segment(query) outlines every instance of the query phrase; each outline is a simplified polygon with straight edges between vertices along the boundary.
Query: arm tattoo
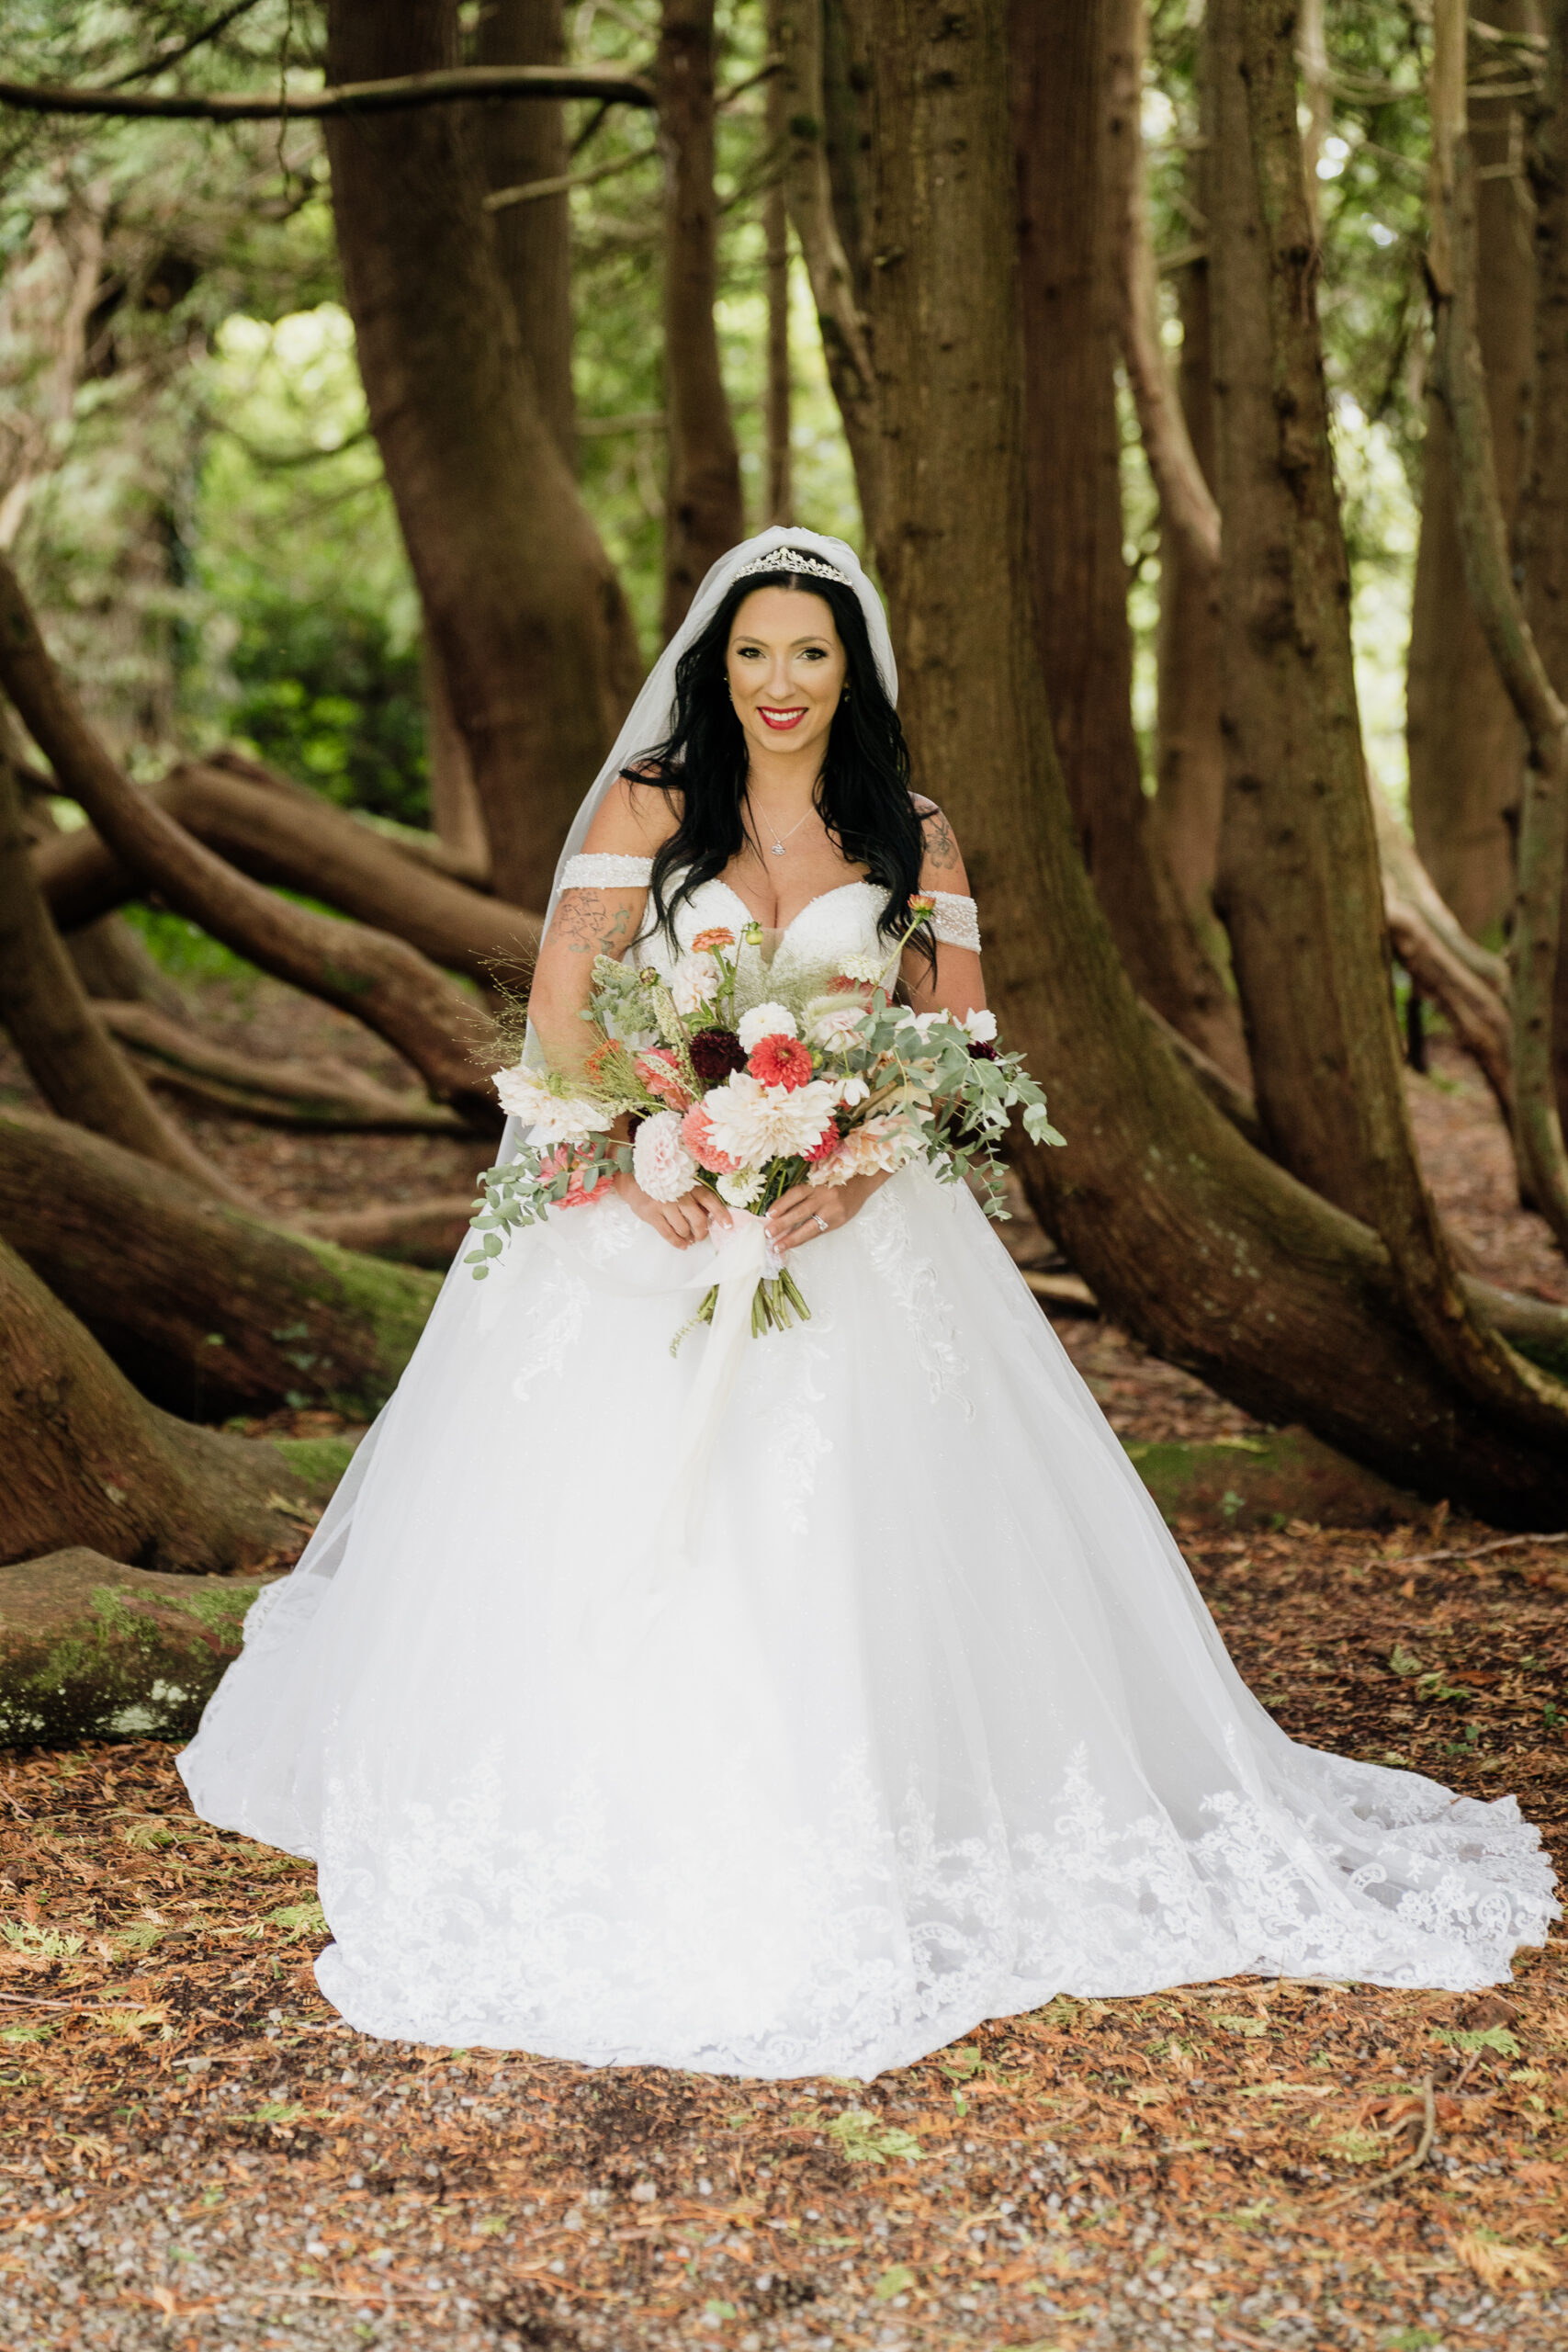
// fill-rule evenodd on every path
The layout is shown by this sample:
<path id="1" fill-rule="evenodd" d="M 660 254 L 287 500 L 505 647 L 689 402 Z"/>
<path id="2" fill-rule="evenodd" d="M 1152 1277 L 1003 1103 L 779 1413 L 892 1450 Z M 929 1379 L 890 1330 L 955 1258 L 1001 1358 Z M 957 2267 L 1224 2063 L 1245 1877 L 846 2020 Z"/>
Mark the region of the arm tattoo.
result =
<path id="1" fill-rule="evenodd" d="M 942 871 L 951 870 L 960 864 L 958 850 L 949 823 L 940 808 L 934 808 L 923 820 L 926 834 L 928 861 L 935 869 Z"/>
<path id="2" fill-rule="evenodd" d="M 613 907 L 604 891 L 589 888 L 570 888 L 562 893 L 551 928 L 552 935 L 570 953 L 618 956 L 626 944 L 633 924 L 633 910 L 624 903 Z"/>

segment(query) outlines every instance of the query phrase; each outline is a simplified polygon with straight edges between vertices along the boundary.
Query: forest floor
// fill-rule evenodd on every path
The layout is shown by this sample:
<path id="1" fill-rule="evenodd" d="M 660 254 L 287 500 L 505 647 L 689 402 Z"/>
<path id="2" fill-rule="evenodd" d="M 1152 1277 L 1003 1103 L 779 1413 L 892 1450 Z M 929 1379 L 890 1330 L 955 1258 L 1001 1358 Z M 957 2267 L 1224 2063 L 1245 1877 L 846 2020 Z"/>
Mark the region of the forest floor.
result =
<path id="1" fill-rule="evenodd" d="M 863 2086 L 832 2079 L 776 2085 L 374 2042 L 344 2027 L 315 1991 L 310 1964 L 325 1936 L 310 1867 L 195 1821 L 166 1747 L 147 1742 L 0 1758 L 0 2351 L 251 2352 L 253 2347 L 558 2347 L 558 2352 L 942 2347 L 1289 2347 L 1289 2352 L 1547 2352 L 1568 2340 L 1568 1943 L 1521 1955 L 1510 1986 L 1470 1996 L 1303 1981 L 1239 1980 L 1107 2003 L 1068 2001 L 983 2027 L 935 2057 Z M 1181 1542 L 1240 1668 L 1284 1728 L 1310 1744 L 1429 1772 L 1469 1796 L 1515 1795 L 1568 1869 L 1568 1545 L 1496 1538 L 1439 1508 L 1380 1534 L 1303 1524 L 1247 1536 L 1186 1524 Z M 1439 1046 L 1433 1078 L 1410 1083 L 1424 1157 L 1451 1227 L 1473 1262 L 1512 1287 L 1568 1299 L 1562 1259 L 1513 1201 L 1506 1139 L 1474 1074 Z M 187 1120 L 215 1159 L 277 1212 L 464 1191 L 484 1147 L 440 1138 L 300 1136 L 202 1114 Z M 1131 1441 L 1246 1435 L 1249 1418 L 1089 1315 L 1056 1325 L 1119 1432 Z M 393 1076 L 364 1033 L 268 988 L 202 990 L 200 1025 L 260 1053 L 333 1052 Z M 1051 1244 L 1024 1220 L 1002 1231 L 1025 1264 L 1049 1265 Z M 0 1093 L 28 1095 L 0 1055 Z"/>

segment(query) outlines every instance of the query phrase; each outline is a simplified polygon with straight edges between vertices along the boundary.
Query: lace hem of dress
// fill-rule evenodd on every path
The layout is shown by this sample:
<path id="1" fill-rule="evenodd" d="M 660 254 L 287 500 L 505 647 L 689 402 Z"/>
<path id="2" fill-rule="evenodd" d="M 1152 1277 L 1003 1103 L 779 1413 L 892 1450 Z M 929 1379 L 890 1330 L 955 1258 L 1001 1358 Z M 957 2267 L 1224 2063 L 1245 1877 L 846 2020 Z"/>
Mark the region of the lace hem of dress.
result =
<path id="1" fill-rule="evenodd" d="M 560 876 L 559 888 L 563 890 L 582 888 L 604 888 L 646 887 L 651 878 L 652 860 L 641 857 L 611 854 L 580 854 L 568 860 Z"/>
<path id="2" fill-rule="evenodd" d="M 934 891 L 931 894 L 936 903 L 931 930 L 939 942 L 980 953 L 981 945 L 976 903 L 973 898 L 962 894 Z"/>
<path id="3" fill-rule="evenodd" d="M 705 1815 L 637 1852 L 615 1837 L 615 1803 L 586 1758 L 550 1828 L 507 1828 L 509 1775 L 495 1753 L 441 1807 L 412 1802 L 389 1817 L 363 1769 L 329 1775 L 321 1844 L 321 1898 L 338 1940 L 317 1964 L 321 1989 L 354 2026 L 386 2038 L 520 2048 L 592 2064 L 644 2064 L 773 2078 L 831 2073 L 867 2078 L 927 2052 L 987 2017 L 1021 2013 L 1055 1995 L 1114 1998 L 1235 1974 L 1314 1976 L 1468 1991 L 1506 1978 L 1515 1948 L 1541 1942 L 1555 1911 L 1550 1865 L 1514 1802 L 1457 1799 L 1419 1777 L 1303 1751 L 1267 1792 L 1217 1791 L 1185 1833 L 1160 1809 L 1117 1819 L 1078 1749 L 1036 1831 L 1012 1835 L 982 1800 L 972 1835 L 944 1838 L 919 1788 L 892 1814 L 877 1792 L 864 1752 L 847 1758 L 819 1821 L 759 1825 L 743 1789 L 716 1795 Z"/>

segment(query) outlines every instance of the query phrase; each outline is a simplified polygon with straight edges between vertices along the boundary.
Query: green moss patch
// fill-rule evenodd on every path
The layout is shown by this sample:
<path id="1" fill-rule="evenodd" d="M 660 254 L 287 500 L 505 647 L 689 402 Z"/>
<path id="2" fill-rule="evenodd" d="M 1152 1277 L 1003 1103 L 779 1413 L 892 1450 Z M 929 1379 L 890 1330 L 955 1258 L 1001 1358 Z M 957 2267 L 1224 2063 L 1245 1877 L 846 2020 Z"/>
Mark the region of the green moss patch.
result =
<path id="1" fill-rule="evenodd" d="M 309 1489 L 312 1501 L 324 1504 L 344 1474 L 358 1442 L 356 1438 L 329 1436 L 318 1438 L 277 1438 L 267 1441 L 285 1461 L 290 1473 Z"/>
<path id="2" fill-rule="evenodd" d="M 0 1568 L 0 1746 L 74 1746 L 95 1738 L 188 1737 L 225 1668 L 240 1650 L 245 1615 L 272 1577 L 186 1576 L 130 1568 L 83 1546 Z"/>
<path id="3" fill-rule="evenodd" d="M 1237 1530 L 1287 1526 L 1292 1520 L 1333 1527 L 1382 1527 L 1414 1521 L 1422 1509 L 1415 1498 L 1335 1451 L 1303 1429 L 1292 1428 L 1263 1435 L 1207 1443 L 1130 1442 L 1125 1449 L 1168 1524 L 1233 1527 Z"/>

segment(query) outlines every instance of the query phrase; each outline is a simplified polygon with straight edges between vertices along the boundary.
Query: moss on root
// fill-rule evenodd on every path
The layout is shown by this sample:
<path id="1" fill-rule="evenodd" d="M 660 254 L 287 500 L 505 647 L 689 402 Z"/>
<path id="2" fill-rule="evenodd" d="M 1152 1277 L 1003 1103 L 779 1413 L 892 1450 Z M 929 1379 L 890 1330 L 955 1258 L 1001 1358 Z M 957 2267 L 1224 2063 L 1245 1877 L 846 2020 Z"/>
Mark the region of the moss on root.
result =
<path id="1" fill-rule="evenodd" d="M 1207 1443 L 1132 1442 L 1125 1449 L 1168 1522 L 1176 1527 L 1195 1523 L 1247 1529 L 1286 1526 L 1292 1520 L 1333 1526 L 1390 1526 L 1414 1520 L 1422 1509 L 1416 1499 L 1301 1429 L 1290 1428 L 1265 1436 Z"/>
<path id="2" fill-rule="evenodd" d="M 245 1614 L 272 1578 L 188 1577 L 130 1568 L 84 1547 L 0 1569 L 0 1746 L 54 1747 L 117 1737 L 188 1737 L 224 1669 L 240 1650 Z"/>

